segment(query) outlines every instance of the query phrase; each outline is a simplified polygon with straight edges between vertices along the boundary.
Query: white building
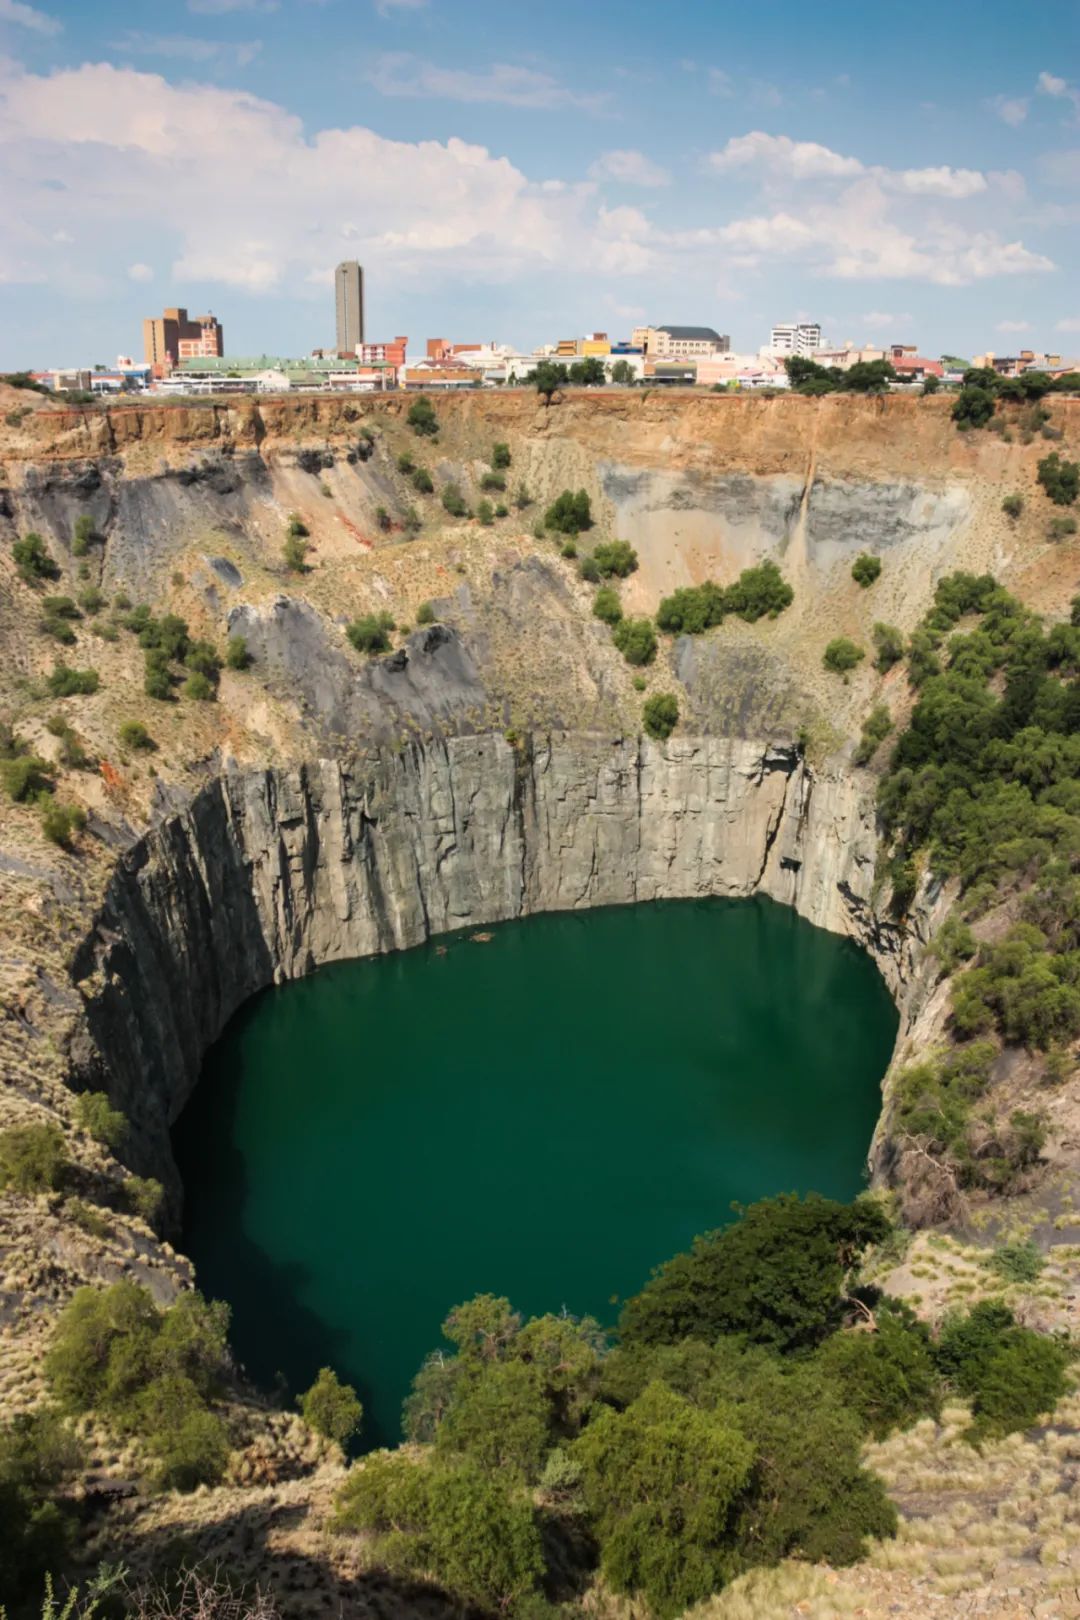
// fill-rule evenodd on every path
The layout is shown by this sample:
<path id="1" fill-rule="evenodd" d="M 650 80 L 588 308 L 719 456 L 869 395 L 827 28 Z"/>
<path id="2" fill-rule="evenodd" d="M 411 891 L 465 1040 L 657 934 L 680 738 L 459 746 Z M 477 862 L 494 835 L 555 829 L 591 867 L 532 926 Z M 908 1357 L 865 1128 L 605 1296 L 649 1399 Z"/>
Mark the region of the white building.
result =
<path id="1" fill-rule="evenodd" d="M 824 346 L 821 327 L 818 323 L 798 322 L 775 324 L 771 330 L 770 342 L 759 351 L 761 355 L 781 359 L 792 357 L 814 358 Z"/>

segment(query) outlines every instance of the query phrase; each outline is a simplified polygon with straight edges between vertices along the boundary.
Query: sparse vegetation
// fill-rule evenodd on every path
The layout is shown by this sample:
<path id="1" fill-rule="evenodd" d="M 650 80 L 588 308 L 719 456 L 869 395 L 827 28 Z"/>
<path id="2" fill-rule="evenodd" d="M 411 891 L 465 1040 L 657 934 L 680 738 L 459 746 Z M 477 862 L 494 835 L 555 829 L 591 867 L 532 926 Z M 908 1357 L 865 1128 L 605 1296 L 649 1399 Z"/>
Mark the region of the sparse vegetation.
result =
<path id="1" fill-rule="evenodd" d="M 678 722 L 679 716 L 679 708 L 677 698 L 671 693 L 654 693 L 648 698 L 643 706 L 643 728 L 649 736 L 658 740 L 665 740 L 670 736 Z"/>
<path id="2" fill-rule="evenodd" d="M 227 667 L 232 671 L 242 672 L 248 669 L 253 661 L 246 639 L 243 635 L 234 634 L 229 637 L 227 644 L 225 662 Z"/>
<path id="3" fill-rule="evenodd" d="M 438 419 L 430 399 L 421 395 L 413 401 L 409 408 L 406 419 L 409 426 L 419 438 L 435 438 L 439 430 Z"/>
<path id="4" fill-rule="evenodd" d="M 490 501 L 481 498 L 476 509 L 476 515 L 477 519 L 482 526 L 491 526 L 494 521 L 494 510 Z"/>
<path id="5" fill-rule="evenodd" d="M 70 1167 L 63 1136 L 58 1126 L 48 1123 L 16 1126 L 0 1131 L 0 1188 L 27 1196 L 57 1190 L 63 1186 Z"/>
<path id="6" fill-rule="evenodd" d="M 442 489 L 441 502 L 444 509 L 451 517 L 462 518 L 468 514 L 468 508 L 460 488 L 456 483 L 448 482 Z"/>
<path id="7" fill-rule="evenodd" d="M 623 611 L 617 591 L 609 586 L 602 586 L 597 591 L 594 597 L 592 611 L 594 616 L 612 626 L 620 621 L 623 616 Z"/>
<path id="8" fill-rule="evenodd" d="M 424 601 L 419 604 L 416 613 L 416 621 L 418 626 L 423 626 L 435 622 L 436 618 L 435 610 L 433 604 L 429 601 Z"/>
<path id="9" fill-rule="evenodd" d="M 65 849 L 72 849 L 76 834 L 85 828 L 87 820 L 86 812 L 81 806 L 70 804 L 60 804 L 55 799 L 45 796 L 39 800 L 42 832 L 47 840 Z"/>
<path id="10" fill-rule="evenodd" d="M 1015 521 L 1022 513 L 1024 504 L 1022 494 L 1012 493 L 1003 498 L 1002 505 L 1002 510 L 1006 516 Z"/>
<path id="11" fill-rule="evenodd" d="M 87 554 L 92 543 L 98 538 L 92 517 L 85 513 L 79 516 L 74 524 L 72 543 L 72 554 L 77 557 L 82 557 Z"/>
<path id="12" fill-rule="evenodd" d="M 46 580 L 57 579 L 60 575 L 60 569 L 51 556 L 40 533 L 32 531 L 12 543 L 12 555 L 21 578 L 28 584 L 36 584 Z"/>
<path id="13" fill-rule="evenodd" d="M 83 670 L 70 667 L 61 661 L 56 664 L 45 680 L 50 695 L 55 698 L 60 698 L 79 695 L 91 695 L 97 691 L 100 683 L 98 672 L 92 668 Z"/>
<path id="14" fill-rule="evenodd" d="M 362 616 L 347 626 L 346 634 L 352 646 L 358 651 L 370 655 L 386 652 L 390 647 L 390 634 L 395 628 L 395 622 L 392 615 L 385 611 Z"/>
<path id="15" fill-rule="evenodd" d="M 882 566 L 880 558 L 867 553 L 861 553 L 852 565 L 851 574 L 853 580 L 864 589 L 869 587 L 880 577 Z"/>
<path id="16" fill-rule="evenodd" d="M 823 655 L 823 663 L 826 670 L 846 676 L 865 656 L 865 651 L 848 637 L 833 638 L 827 645 Z"/>
<path id="17" fill-rule="evenodd" d="M 426 467 L 417 466 L 412 475 L 412 483 L 417 492 L 423 494 L 431 494 L 434 490 L 434 483 L 430 473 Z"/>
<path id="18" fill-rule="evenodd" d="M 894 626 L 880 622 L 874 622 L 871 635 L 875 650 L 874 667 L 883 675 L 903 658 L 905 646 L 902 632 Z"/>
<path id="19" fill-rule="evenodd" d="M 283 543 L 282 554 L 287 569 L 291 572 L 298 574 L 305 573 L 307 566 L 306 560 L 309 548 L 309 542 L 299 533 L 288 532 Z"/>
<path id="20" fill-rule="evenodd" d="M 487 471 L 480 478 L 480 488 L 485 491 L 506 491 L 506 480 L 502 473 L 494 471 Z"/>
<path id="21" fill-rule="evenodd" d="M 496 442 L 493 446 L 491 456 L 491 466 L 498 470 L 505 470 L 511 466 L 512 459 L 509 445 L 504 442 Z"/>
<path id="22" fill-rule="evenodd" d="M 98 1142 L 115 1151 L 122 1146 L 128 1131 L 127 1117 L 119 1110 L 113 1108 L 104 1092 L 80 1093 L 76 1098 L 74 1111 L 77 1124 Z"/>
<path id="23" fill-rule="evenodd" d="M 886 705 L 878 703 L 863 722 L 860 740 L 854 751 L 853 760 L 856 765 L 863 766 L 870 762 L 880 745 L 893 729 L 891 715 Z"/>

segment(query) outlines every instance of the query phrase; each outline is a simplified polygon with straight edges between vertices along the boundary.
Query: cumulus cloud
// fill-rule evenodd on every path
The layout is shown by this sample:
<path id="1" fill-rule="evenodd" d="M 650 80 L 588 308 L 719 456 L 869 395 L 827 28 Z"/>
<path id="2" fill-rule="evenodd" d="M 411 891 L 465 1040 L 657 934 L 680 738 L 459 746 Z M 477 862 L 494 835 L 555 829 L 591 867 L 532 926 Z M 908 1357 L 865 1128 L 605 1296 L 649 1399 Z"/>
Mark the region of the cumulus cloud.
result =
<path id="1" fill-rule="evenodd" d="M 1044 71 L 1038 77 L 1036 88 L 1038 93 L 1052 98 L 1068 100 L 1075 111 L 1080 116 L 1080 89 L 1061 77 Z"/>
<path id="2" fill-rule="evenodd" d="M 879 166 L 868 167 L 855 157 L 841 154 L 821 144 L 754 131 L 746 135 L 731 138 L 722 150 L 710 154 L 706 163 L 716 174 L 752 169 L 776 177 L 799 181 L 818 179 L 843 179 L 870 174 L 889 187 L 912 194 L 959 199 L 978 194 L 987 188 L 986 178 L 978 171 L 943 166 L 895 171 Z"/>
<path id="3" fill-rule="evenodd" d="M 59 20 L 20 0 L 0 0 L 0 22 L 9 22 L 46 35 L 54 35 L 62 31 L 62 25 Z"/>
<path id="4" fill-rule="evenodd" d="M 513 64 L 499 63 L 477 70 L 451 68 L 423 60 L 408 53 L 387 53 L 380 57 L 369 76 L 369 82 L 384 96 L 402 98 L 442 99 L 468 103 L 494 103 L 524 108 L 547 109 L 574 107 L 594 113 L 604 110 L 612 100 L 609 92 L 579 92 L 562 85 L 551 74 Z"/>
<path id="5" fill-rule="evenodd" d="M 135 262 L 128 267 L 127 274 L 129 279 L 138 283 L 146 283 L 153 280 L 154 272 L 150 266 L 142 262 Z"/>
<path id="6" fill-rule="evenodd" d="M 628 149 L 618 149 L 603 153 L 590 168 L 590 174 L 596 179 L 610 179 L 621 183 L 647 187 L 661 187 L 670 183 L 670 174 L 639 151 Z"/>

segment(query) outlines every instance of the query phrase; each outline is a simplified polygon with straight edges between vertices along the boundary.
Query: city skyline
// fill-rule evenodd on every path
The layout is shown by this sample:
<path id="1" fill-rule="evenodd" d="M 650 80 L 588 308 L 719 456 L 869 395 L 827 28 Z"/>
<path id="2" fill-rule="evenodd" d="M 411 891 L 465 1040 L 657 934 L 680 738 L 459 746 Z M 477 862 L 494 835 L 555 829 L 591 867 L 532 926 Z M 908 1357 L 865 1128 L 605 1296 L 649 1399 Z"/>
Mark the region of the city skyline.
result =
<path id="1" fill-rule="evenodd" d="M 1080 237 L 1080 90 L 1061 50 L 1077 24 L 1075 4 L 1053 0 L 1018 23 L 1014 4 L 911 5 L 893 19 L 867 15 L 843 0 L 815 15 L 780 1 L 751 15 L 674 0 L 659 39 L 644 8 L 601 2 L 587 14 L 556 0 L 540 25 L 476 0 L 161 0 L 151 30 L 134 0 L 40 5 L 0 0 L 0 175 L 9 204 L 0 236 L 5 368 L 101 361 L 136 351 L 145 310 L 178 305 L 221 312 L 233 352 L 304 352 L 333 342 L 334 266 L 357 259 L 365 269 L 365 336 L 380 342 L 401 331 L 513 343 L 525 348 L 598 327 L 619 335 L 666 316 L 732 333 L 732 348 L 756 351 L 776 321 L 817 320 L 835 343 L 917 341 L 925 353 L 1080 349 L 1076 267 Z"/>

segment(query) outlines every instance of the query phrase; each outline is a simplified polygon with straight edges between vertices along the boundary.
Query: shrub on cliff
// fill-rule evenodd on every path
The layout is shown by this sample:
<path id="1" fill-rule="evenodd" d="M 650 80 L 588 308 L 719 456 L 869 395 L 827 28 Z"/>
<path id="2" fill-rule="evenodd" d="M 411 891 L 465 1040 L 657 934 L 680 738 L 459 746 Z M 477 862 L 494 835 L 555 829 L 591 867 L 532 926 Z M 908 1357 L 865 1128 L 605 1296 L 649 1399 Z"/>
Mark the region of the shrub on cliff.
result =
<path id="1" fill-rule="evenodd" d="M 591 506 L 589 496 L 584 489 L 573 492 L 565 488 L 545 511 L 544 526 L 559 533 L 575 535 L 592 527 Z"/>
<path id="2" fill-rule="evenodd" d="M 53 1124 L 29 1124 L 0 1131 L 0 1188 L 27 1195 L 56 1190 L 64 1184 L 70 1164 L 60 1128 Z"/>
<path id="3" fill-rule="evenodd" d="M 74 1113 L 78 1125 L 97 1141 L 115 1151 L 123 1144 L 128 1132 L 128 1121 L 123 1112 L 112 1107 L 106 1092 L 91 1092 L 78 1095 L 75 1102 Z"/>
<path id="4" fill-rule="evenodd" d="M 1037 471 L 1038 481 L 1052 502 L 1059 505 L 1069 505 L 1075 502 L 1080 491 L 1080 462 L 1064 461 L 1056 450 L 1039 461 Z"/>
<path id="5" fill-rule="evenodd" d="M 235 634 L 229 637 L 227 644 L 225 662 L 227 667 L 231 670 L 239 672 L 246 671 L 254 661 L 247 644 L 246 638 L 241 635 Z"/>
<path id="6" fill-rule="evenodd" d="M 638 568 L 637 552 L 625 541 L 615 540 L 598 544 L 592 552 L 593 561 L 601 578 L 626 578 Z"/>
<path id="7" fill-rule="evenodd" d="M 164 1191 L 161 1184 L 156 1179 L 128 1176 L 122 1184 L 121 1194 L 124 1207 L 154 1228 L 161 1214 L 164 1202 Z"/>
<path id="8" fill-rule="evenodd" d="M 651 621 L 644 618 L 623 618 L 613 626 L 612 638 L 615 645 L 630 665 L 641 666 L 651 663 L 656 658 L 657 640 Z"/>
<path id="9" fill-rule="evenodd" d="M 38 1591 L 47 1571 L 61 1567 L 67 1556 L 74 1526 L 58 1496 L 60 1489 L 71 1479 L 83 1459 L 79 1444 L 54 1409 L 42 1407 L 15 1416 L 0 1429 L 0 1592 L 11 1604 Z"/>
<path id="10" fill-rule="evenodd" d="M 868 764 L 873 757 L 881 743 L 892 731 L 893 725 L 890 713 L 886 705 L 877 703 L 863 722 L 860 740 L 853 753 L 853 762 L 860 766 Z"/>
<path id="11" fill-rule="evenodd" d="M 434 483 L 430 473 L 426 467 L 417 466 L 412 475 L 413 486 L 420 494 L 431 494 L 434 490 Z"/>
<path id="12" fill-rule="evenodd" d="M 391 614 L 384 612 L 362 616 L 347 626 L 346 633 L 349 641 L 356 650 L 369 655 L 388 651 L 390 646 L 389 633 L 395 629 L 395 622 Z"/>
<path id="13" fill-rule="evenodd" d="M 418 437 L 434 438 L 438 434 L 439 428 L 438 420 L 430 399 L 421 395 L 413 401 L 408 411 L 406 420 L 409 426 Z"/>
<path id="14" fill-rule="evenodd" d="M 880 558 L 866 553 L 861 553 L 856 559 L 852 566 L 851 573 L 852 579 L 864 589 L 869 587 L 877 580 L 881 573 L 882 565 Z"/>
<path id="15" fill-rule="evenodd" d="M 5 791 L 14 802 L 30 803 L 41 795 L 51 793 L 53 787 L 52 768 L 48 761 L 35 755 L 19 753 L 0 762 L 0 771 Z"/>
<path id="16" fill-rule="evenodd" d="M 91 695 L 99 689 L 99 673 L 93 669 L 82 670 L 69 667 L 60 660 L 46 678 L 46 685 L 51 696 L 58 698 L 76 695 Z"/>
<path id="17" fill-rule="evenodd" d="M 499 470 L 505 470 L 511 466 L 512 459 L 509 445 L 505 442 L 496 442 L 492 447 L 491 462 L 492 467 Z"/>
<path id="18" fill-rule="evenodd" d="M 666 740 L 674 730 L 679 718 L 679 710 L 677 698 L 672 693 L 655 693 L 648 698 L 643 706 L 643 728 L 649 736 L 658 740 Z"/>
<path id="19" fill-rule="evenodd" d="M 592 610 L 593 615 L 609 625 L 615 625 L 624 616 L 617 590 L 609 586 L 603 586 L 595 593 Z"/>
<path id="20" fill-rule="evenodd" d="M 77 557 L 84 557 L 88 552 L 91 544 L 98 538 L 92 516 L 84 512 L 77 518 L 73 529 L 72 548 L 72 554 Z"/>
<path id="21" fill-rule="evenodd" d="M 961 430 L 977 429 L 986 425 L 994 415 L 995 407 L 995 395 L 989 388 L 978 385 L 964 385 L 957 395 L 952 408 L 952 419 Z"/>
<path id="22" fill-rule="evenodd" d="M 353 1387 L 342 1383 L 332 1369 L 323 1367 L 311 1387 L 300 1397 L 299 1405 L 304 1419 L 316 1432 L 344 1446 L 360 1427 L 363 1414 L 362 1406 Z"/>
<path id="23" fill-rule="evenodd" d="M 147 695 L 159 701 L 168 701 L 172 694 L 172 679 L 167 655 L 159 649 L 151 649 L 145 653 L 144 674 L 144 690 Z"/>
<path id="24" fill-rule="evenodd" d="M 840 637 L 828 642 L 823 655 L 823 663 L 826 670 L 845 675 L 856 666 L 865 656 L 864 650 L 847 637 Z"/>
<path id="25" fill-rule="evenodd" d="M 894 626 L 880 622 L 873 624 L 871 636 L 875 650 L 875 667 L 879 673 L 885 673 L 904 657 L 904 640 L 902 632 Z"/>
<path id="26" fill-rule="evenodd" d="M 61 804 L 49 797 L 43 797 L 40 801 L 41 826 L 43 834 L 47 840 L 65 849 L 71 849 L 74 842 L 74 835 L 85 828 L 87 820 L 86 812 L 81 806 L 70 804 Z"/>
<path id="27" fill-rule="evenodd" d="M 302 536 L 290 532 L 286 536 L 282 550 L 283 558 L 287 569 L 291 572 L 299 574 L 306 571 L 306 558 L 309 548 L 308 543 Z"/>
<path id="28" fill-rule="evenodd" d="M 972 1400 L 973 1438 L 1000 1435 L 1028 1427 L 1057 1404 L 1067 1388 L 1066 1370 L 1073 1356 L 1068 1345 L 1018 1325 L 1010 1309 L 997 1301 L 982 1301 L 965 1315 L 955 1315 L 945 1322 L 934 1352 L 938 1368 L 958 1394 Z"/>
<path id="29" fill-rule="evenodd" d="M 442 487 L 441 502 L 445 511 L 451 516 L 461 518 L 467 516 L 468 508 L 460 488 L 456 483 L 451 482 Z"/>
<path id="30" fill-rule="evenodd" d="M 228 1433 L 213 1405 L 224 1389 L 227 1372 L 227 1307 L 206 1302 L 196 1293 L 183 1293 L 169 1309 L 160 1312 L 148 1290 L 126 1280 L 103 1289 L 79 1288 L 61 1313 L 44 1364 L 45 1375 L 59 1403 L 70 1412 L 94 1412 L 121 1433 L 140 1439 L 158 1457 L 160 1484 L 185 1490 L 220 1479 L 229 1452 Z"/>
<path id="31" fill-rule="evenodd" d="M 26 583 L 35 584 L 48 579 L 57 579 L 61 571 L 50 555 L 41 535 L 34 530 L 12 543 L 12 555 L 20 576 Z"/>

